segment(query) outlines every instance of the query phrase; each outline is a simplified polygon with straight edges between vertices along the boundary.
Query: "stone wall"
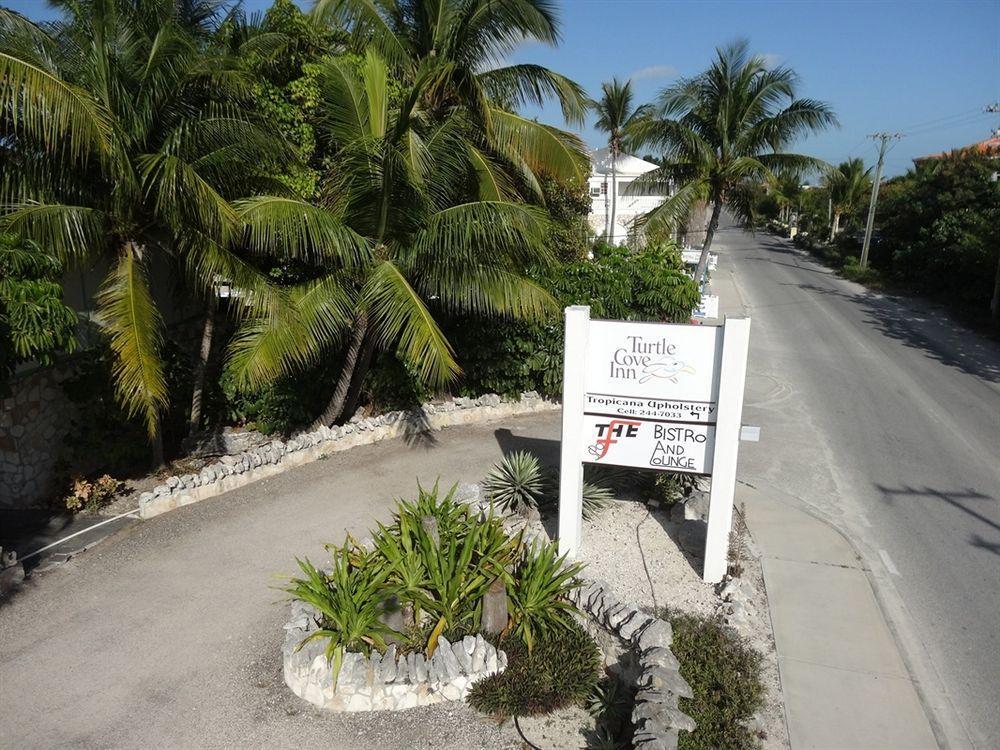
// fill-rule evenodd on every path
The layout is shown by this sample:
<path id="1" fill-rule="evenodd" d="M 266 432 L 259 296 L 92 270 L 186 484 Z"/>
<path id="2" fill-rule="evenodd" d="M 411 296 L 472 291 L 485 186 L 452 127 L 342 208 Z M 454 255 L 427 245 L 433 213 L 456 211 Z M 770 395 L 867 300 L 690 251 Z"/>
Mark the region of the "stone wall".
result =
<path id="1" fill-rule="evenodd" d="M 634 726 L 633 747 L 639 750 L 676 750 L 680 731 L 694 732 L 696 726 L 695 721 L 680 710 L 678 704 L 681 697 L 690 698 L 694 696 L 689 685 L 680 674 L 678 661 L 672 652 L 672 628 L 669 623 L 645 612 L 635 605 L 623 603 L 616 599 L 610 585 L 602 581 L 590 581 L 576 589 L 570 594 L 570 600 L 593 619 L 598 625 L 624 641 L 634 653 L 637 663 L 635 682 L 637 689 L 636 702 L 631 719 Z"/>
<path id="2" fill-rule="evenodd" d="M 327 642 L 318 638 L 298 648 L 304 639 L 319 627 L 316 611 L 304 602 L 294 601 L 291 618 L 285 626 L 285 638 L 283 646 L 283 673 L 285 682 L 296 695 L 323 709 L 340 711 L 400 710 L 448 701 L 463 700 L 474 682 L 487 676 L 503 671 L 508 663 L 505 652 L 496 649 L 480 635 L 468 636 L 453 644 L 442 636 L 432 658 L 426 658 L 420 653 L 399 654 L 395 645 L 390 645 L 384 655 L 374 650 L 370 656 L 353 652 L 345 653 L 335 687 L 332 668 L 325 654 Z"/>
<path id="3" fill-rule="evenodd" d="M 16 378 L 11 384 L 12 392 L 9 398 L 0 400 L 0 509 L 27 508 L 59 490 L 55 485 L 57 464 L 74 407 L 59 385 L 67 373 L 60 367 L 50 367 Z"/>
<path id="4" fill-rule="evenodd" d="M 517 400 L 505 400 L 495 393 L 476 398 L 459 398 L 436 404 L 425 404 L 411 411 L 396 411 L 369 418 L 353 420 L 344 426 L 323 427 L 311 432 L 299 432 L 286 441 L 275 440 L 239 454 L 223 456 L 220 461 L 206 466 L 197 474 L 170 477 L 165 483 L 139 497 L 140 518 L 147 519 L 185 505 L 204 500 L 334 453 L 354 447 L 450 426 L 473 424 L 512 416 L 559 409 L 559 404 L 541 398 L 537 393 L 527 392 Z"/>

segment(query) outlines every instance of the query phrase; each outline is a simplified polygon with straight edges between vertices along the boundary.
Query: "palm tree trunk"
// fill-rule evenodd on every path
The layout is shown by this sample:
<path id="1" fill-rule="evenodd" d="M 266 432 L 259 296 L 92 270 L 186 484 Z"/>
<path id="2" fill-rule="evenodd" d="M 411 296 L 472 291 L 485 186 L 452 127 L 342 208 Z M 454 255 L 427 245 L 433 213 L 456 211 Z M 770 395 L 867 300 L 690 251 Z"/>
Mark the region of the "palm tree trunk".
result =
<path id="1" fill-rule="evenodd" d="M 200 428 L 202 412 L 202 402 L 205 378 L 213 341 L 214 328 L 218 298 L 213 288 L 206 306 L 199 358 L 195 366 L 191 408 L 188 429 L 188 437 L 192 436 Z"/>
<path id="2" fill-rule="evenodd" d="M 152 441 L 152 463 L 151 467 L 154 472 L 164 467 L 165 463 L 162 429 L 162 421 L 158 419 Z"/>
<path id="3" fill-rule="evenodd" d="M 368 334 L 364 341 L 359 358 L 352 377 L 345 404 L 342 410 L 342 415 L 353 416 L 358 407 L 359 400 L 365 376 L 370 368 L 374 353 L 376 340 L 374 336 Z"/>
<path id="4" fill-rule="evenodd" d="M 611 210 L 609 231 L 611 244 L 616 246 L 615 235 L 616 207 L 617 188 L 616 185 L 616 155 L 612 149 L 611 160 Z"/>
<path id="5" fill-rule="evenodd" d="M 835 239 L 839 231 L 839 225 L 841 216 L 841 212 L 838 211 L 834 213 L 833 221 L 831 225 L 830 240 L 831 244 Z"/>
<path id="6" fill-rule="evenodd" d="M 361 348 L 368 330 L 369 322 L 366 314 L 362 311 L 356 318 L 351 340 L 346 353 L 344 362 L 333 394 L 324 411 L 312 424 L 311 429 L 332 425 L 342 414 L 356 366 Z"/>
<path id="7" fill-rule="evenodd" d="M 714 201 L 711 217 L 706 230 L 706 234 L 695 276 L 695 281 L 700 285 L 706 271 L 709 258 L 710 250 L 714 235 L 718 227 L 722 206 L 722 199 L 717 197 Z"/>

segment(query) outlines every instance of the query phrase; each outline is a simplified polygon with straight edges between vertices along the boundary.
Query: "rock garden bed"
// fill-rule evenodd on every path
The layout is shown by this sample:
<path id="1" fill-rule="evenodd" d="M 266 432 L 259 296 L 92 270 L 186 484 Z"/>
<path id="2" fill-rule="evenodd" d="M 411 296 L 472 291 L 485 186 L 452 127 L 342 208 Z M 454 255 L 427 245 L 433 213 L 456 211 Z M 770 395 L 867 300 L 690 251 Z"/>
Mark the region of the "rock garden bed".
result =
<path id="1" fill-rule="evenodd" d="M 553 481 L 540 466 L 523 456 L 507 458 L 484 482 L 449 493 L 421 490 L 418 501 L 401 504 L 392 524 L 380 527 L 369 540 L 331 547 L 332 566 L 326 571 L 300 561 L 304 575 L 287 589 L 295 597 L 284 643 L 284 680 L 296 694 L 323 709 L 348 712 L 398 710 L 462 700 L 502 722 L 512 718 L 524 742 L 549 749 L 590 747 L 695 748 L 718 746 L 787 747 L 767 611 L 751 542 L 738 534 L 733 538 L 741 559 L 732 561 L 742 574 L 717 589 L 700 581 L 700 561 L 677 545 L 679 529 L 700 521 L 703 488 L 691 485 L 647 494 L 650 505 L 634 499 L 616 500 L 608 482 L 589 484 L 584 552 L 573 565 L 559 559 L 546 531 L 555 516 L 545 500 Z M 671 650 L 676 626 L 685 659 Z M 624 497 L 636 489 L 615 488 Z"/>

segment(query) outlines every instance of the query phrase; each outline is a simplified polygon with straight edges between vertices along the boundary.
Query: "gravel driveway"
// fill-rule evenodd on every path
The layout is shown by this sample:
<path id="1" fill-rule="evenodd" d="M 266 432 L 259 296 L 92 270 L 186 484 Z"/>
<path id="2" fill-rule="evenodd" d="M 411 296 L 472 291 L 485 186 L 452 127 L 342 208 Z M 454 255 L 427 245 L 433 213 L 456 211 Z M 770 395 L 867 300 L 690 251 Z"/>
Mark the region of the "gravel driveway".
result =
<path id="1" fill-rule="evenodd" d="M 426 487 L 440 475 L 442 486 L 480 479 L 504 449 L 548 447 L 559 436 L 559 413 L 513 419 L 501 424 L 456 428 L 437 433 L 435 445 L 395 440 L 349 451 L 126 529 L 91 551 L 32 581 L 0 609 L 0 723 L 4 748 L 75 747 L 196 748 L 269 747 L 321 748 L 519 748 L 512 728 L 499 729 L 461 705 L 438 706 L 391 715 L 331 715 L 315 710 L 286 690 L 280 675 L 281 626 L 287 615 L 276 585 L 294 569 L 294 555 L 323 556 L 323 542 L 341 542 L 346 531 L 365 536 L 373 518 L 387 518 L 393 497 L 413 495 L 418 477 Z"/>

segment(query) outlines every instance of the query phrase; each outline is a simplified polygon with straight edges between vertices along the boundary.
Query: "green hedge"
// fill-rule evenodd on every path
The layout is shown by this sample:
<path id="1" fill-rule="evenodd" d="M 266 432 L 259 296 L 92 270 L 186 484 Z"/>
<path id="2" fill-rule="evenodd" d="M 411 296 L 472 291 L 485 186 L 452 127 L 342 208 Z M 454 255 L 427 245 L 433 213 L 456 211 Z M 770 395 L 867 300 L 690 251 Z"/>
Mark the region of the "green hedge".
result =
<path id="1" fill-rule="evenodd" d="M 547 272 L 535 272 L 534 279 L 554 295 L 561 306 L 590 305 L 592 318 L 610 319 L 687 322 L 699 301 L 699 293 L 694 282 L 683 273 L 681 260 L 675 245 L 665 243 L 636 252 L 607 245 L 597 246 L 594 260 L 559 264 Z M 561 391 L 562 368 L 563 323 L 560 314 L 544 324 L 465 317 L 449 320 L 446 333 L 457 351 L 464 373 L 457 387 L 463 395 L 477 395 L 489 391 L 511 396 L 529 389 L 556 396 Z"/>

